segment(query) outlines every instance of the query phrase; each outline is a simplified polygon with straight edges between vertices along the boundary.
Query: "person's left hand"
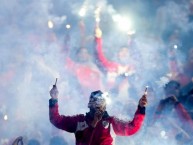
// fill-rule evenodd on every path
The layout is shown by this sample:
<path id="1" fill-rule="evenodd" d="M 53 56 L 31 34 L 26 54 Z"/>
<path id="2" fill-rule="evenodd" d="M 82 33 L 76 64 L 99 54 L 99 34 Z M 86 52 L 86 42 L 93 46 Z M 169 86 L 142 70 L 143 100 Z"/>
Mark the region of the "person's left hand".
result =
<path id="1" fill-rule="evenodd" d="M 53 85 L 53 87 L 50 91 L 50 94 L 51 98 L 56 99 L 58 98 L 58 95 L 59 93 L 56 85 Z"/>
<path id="2" fill-rule="evenodd" d="M 139 103 L 140 108 L 141 107 L 145 107 L 147 104 L 147 95 L 145 94 L 140 98 Z"/>
<path id="3" fill-rule="evenodd" d="M 24 137 L 20 136 L 16 138 L 12 144 L 13 145 L 19 145 L 20 142 L 20 145 L 23 145 L 23 138 Z"/>

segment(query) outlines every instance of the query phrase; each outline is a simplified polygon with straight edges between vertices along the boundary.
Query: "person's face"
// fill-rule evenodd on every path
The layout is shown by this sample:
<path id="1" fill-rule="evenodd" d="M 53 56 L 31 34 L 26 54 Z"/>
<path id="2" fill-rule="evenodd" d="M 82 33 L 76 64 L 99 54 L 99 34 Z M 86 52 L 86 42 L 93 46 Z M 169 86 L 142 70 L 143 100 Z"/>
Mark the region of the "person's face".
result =
<path id="1" fill-rule="evenodd" d="M 96 106 L 98 107 L 94 107 L 90 108 L 90 110 L 94 115 L 97 111 L 98 114 L 103 114 L 106 110 L 106 106 Z"/>
<path id="2" fill-rule="evenodd" d="M 171 95 L 178 96 L 179 92 L 179 87 L 178 87 L 175 85 L 170 85 L 165 88 L 165 92 L 166 96 Z"/>
<path id="3" fill-rule="evenodd" d="M 105 110 L 106 112 L 106 106 L 99 106 L 101 107 L 90 108 L 90 112 L 92 117 L 94 118 L 96 116 L 100 116 L 102 119 L 102 115 L 103 117 Z"/>
<path id="4" fill-rule="evenodd" d="M 78 54 L 78 60 L 81 62 L 87 62 L 88 61 L 90 56 L 86 48 L 81 48 L 81 49 Z"/>
<path id="5" fill-rule="evenodd" d="M 118 57 L 121 63 L 128 63 L 129 57 L 130 59 L 130 55 L 128 49 L 129 48 L 124 47 L 122 48 L 121 49 L 118 54 Z"/>
<path id="6" fill-rule="evenodd" d="M 106 110 L 106 106 L 100 106 L 95 108 L 96 112 L 98 112 L 102 113 Z"/>

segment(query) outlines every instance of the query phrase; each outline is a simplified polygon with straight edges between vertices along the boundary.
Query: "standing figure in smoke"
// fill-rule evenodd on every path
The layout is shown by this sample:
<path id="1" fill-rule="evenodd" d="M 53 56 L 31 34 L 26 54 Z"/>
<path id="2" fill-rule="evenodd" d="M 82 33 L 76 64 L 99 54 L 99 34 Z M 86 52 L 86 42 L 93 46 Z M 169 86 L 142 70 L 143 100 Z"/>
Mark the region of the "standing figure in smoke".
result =
<path id="1" fill-rule="evenodd" d="M 149 124 L 149 130 L 148 128 L 150 134 L 153 133 L 154 135 L 160 131 L 160 136 L 155 137 L 157 140 L 161 139 L 160 142 L 163 140 L 162 145 L 164 141 L 165 142 L 169 141 L 168 139 L 172 140 L 172 138 L 176 140 L 178 144 L 182 145 L 183 142 L 187 145 L 191 144 L 192 140 L 193 132 L 193 121 L 190 116 L 187 109 L 185 108 L 181 102 L 180 103 L 181 98 L 185 99 L 180 93 L 180 89 L 181 85 L 180 83 L 174 80 L 170 80 L 164 87 L 164 91 L 165 95 L 163 99 L 162 98 L 154 111 L 152 122 L 151 120 Z M 171 138 L 167 138 L 168 135 Z M 160 130 L 162 127 L 162 131 Z"/>
<path id="2" fill-rule="evenodd" d="M 102 80 L 103 76 L 102 74 L 95 64 L 93 63 L 92 62 L 90 58 L 91 56 L 88 51 L 87 48 L 80 48 L 76 53 L 76 59 L 74 60 L 70 58 L 72 57 L 67 57 L 66 60 L 65 67 L 69 74 L 73 76 L 73 79 L 76 79 L 78 84 L 79 84 L 77 88 L 76 86 L 76 91 L 77 91 L 83 95 L 81 96 L 85 96 L 89 95 L 90 91 L 96 90 L 97 88 L 102 89 L 103 87 Z M 95 82 L 94 84 L 92 83 Z M 89 81 L 90 80 L 92 81 Z"/>
<path id="3" fill-rule="evenodd" d="M 74 80 L 70 82 L 71 84 L 74 83 L 73 85 L 76 91 L 74 92 L 76 92 L 82 96 L 87 96 L 89 95 L 91 91 L 98 89 L 103 89 L 102 78 L 103 80 L 103 75 L 101 72 L 92 60 L 92 56 L 90 53 L 89 49 L 86 47 L 85 46 L 84 35 L 86 34 L 82 33 L 81 34 L 82 38 L 81 36 L 82 41 L 80 42 L 82 43 L 78 49 L 72 49 L 70 45 L 71 43 L 70 39 L 70 35 L 65 36 L 67 37 L 64 44 L 65 50 L 64 48 L 65 58 L 65 62 L 64 66 L 66 71 L 72 79 L 70 80 Z M 81 28 L 81 31 L 84 31 L 84 28 Z M 94 84 L 91 82 L 95 82 Z M 84 25 L 83 22 L 82 25 Z"/>
<path id="4" fill-rule="evenodd" d="M 139 131 L 140 127 L 141 127 L 144 120 L 145 114 L 145 106 L 147 105 L 147 101 L 146 94 L 143 95 L 139 101 L 138 107 L 136 112 L 132 121 L 124 121 L 117 118 L 113 116 L 109 116 L 106 110 L 106 97 L 105 93 L 101 92 L 100 90 L 92 92 L 90 96 L 88 105 L 89 111 L 86 115 L 82 114 L 71 116 L 60 115 L 58 111 L 58 91 L 56 85 L 54 85 L 50 92 L 51 99 L 49 101 L 49 110 L 50 122 L 55 126 L 60 129 L 64 130 L 70 133 L 74 133 L 75 135 L 76 141 L 76 145 L 112 145 L 114 140 L 115 135 L 126 136 L 132 135 Z"/>
<path id="5" fill-rule="evenodd" d="M 136 82 L 137 81 L 136 72 L 136 66 L 133 64 L 136 64 L 131 54 L 131 48 L 125 47 L 121 47 L 118 52 L 117 55 L 117 61 L 115 61 L 108 59 L 105 55 L 103 51 L 102 38 L 102 32 L 98 25 L 95 30 L 95 37 L 96 49 L 95 47 L 96 54 L 96 58 L 99 62 L 99 68 L 105 71 L 107 78 L 107 84 L 108 88 L 106 88 L 110 90 L 111 94 L 112 92 L 115 96 L 119 97 L 119 92 L 123 92 L 120 94 L 127 94 L 133 96 L 135 99 L 137 95 L 138 95 L 137 90 L 135 87 L 136 85 L 132 82 Z M 132 43 L 130 42 L 131 44 L 129 45 L 132 45 Z"/>

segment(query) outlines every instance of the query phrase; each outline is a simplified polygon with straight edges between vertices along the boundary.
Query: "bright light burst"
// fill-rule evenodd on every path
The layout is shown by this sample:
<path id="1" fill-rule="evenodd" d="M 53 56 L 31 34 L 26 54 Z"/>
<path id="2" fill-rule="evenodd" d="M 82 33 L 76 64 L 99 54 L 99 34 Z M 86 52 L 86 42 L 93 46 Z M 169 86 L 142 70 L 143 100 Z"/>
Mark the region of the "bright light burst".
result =
<path id="1" fill-rule="evenodd" d="M 99 17 L 95 19 L 96 22 L 100 22 L 100 18 Z"/>
<path id="2" fill-rule="evenodd" d="M 127 72 L 123 74 L 126 76 L 124 77 L 128 77 L 129 75 L 129 73 Z"/>
<path id="3" fill-rule="evenodd" d="M 133 29 L 132 22 L 131 18 L 128 17 L 124 17 L 118 14 L 116 14 L 112 16 L 113 21 L 117 23 L 118 27 L 121 31 L 125 31 L 129 33 L 127 34 L 131 34 L 130 35 L 135 33 L 135 31 Z"/>
<path id="4" fill-rule="evenodd" d="M 67 29 L 70 29 L 71 27 L 70 23 L 69 25 L 68 23 L 66 26 Z"/>
<path id="5" fill-rule="evenodd" d="M 121 18 L 122 17 L 118 14 L 116 14 L 112 16 L 113 21 L 118 22 Z"/>
<path id="6" fill-rule="evenodd" d="M 54 23 L 50 20 L 48 22 L 48 28 L 52 29 L 54 27 Z"/>
<path id="7" fill-rule="evenodd" d="M 178 47 L 179 46 L 175 44 L 173 47 L 175 48 L 173 49 L 177 49 Z"/>
<path id="8" fill-rule="evenodd" d="M 147 95 L 148 90 L 149 86 L 146 86 L 144 94 Z"/>
<path id="9" fill-rule="evenodd" d="M 100 22 L 100 14 L 101 8 L 99 7 L 97 7 L 94 13 L 95 13 L 95 20 L 96 22 Z"/>
<path id="10" fill-rule="evenodd" d="M 111 104 L 112 101 L 111 100 L 109 96 L 109 93 L 108 92 L 104 92 L 102 95 L 102 97 L 104 97 L 106 101 L 107 104 Z"/>
<path id="11" fill-rule="evenodd" d="M 166 134 L 166 131 L 162 130 L 160 133 L 160 135 L 163 139 L 167 139 L 168 138 Z"/>
<path id="12" fill-rule="evenodd" d="M 6 115 L 4 115 L 4 119 L 5 121 L 8 120 L 8 116 Z"/>
<path id="13" fill-rule="evenodd" d="M 79 12 L 79 16 L 84 17 L 86 14 L 86 8 L 84 7 L 82 7 Z"/>

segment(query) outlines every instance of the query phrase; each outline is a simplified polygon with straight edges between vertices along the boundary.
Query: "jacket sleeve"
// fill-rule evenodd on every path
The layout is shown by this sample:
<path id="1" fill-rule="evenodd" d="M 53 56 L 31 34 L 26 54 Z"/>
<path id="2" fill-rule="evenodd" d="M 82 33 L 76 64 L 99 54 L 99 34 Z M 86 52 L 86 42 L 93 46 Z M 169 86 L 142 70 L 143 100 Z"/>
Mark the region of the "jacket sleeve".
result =
<path id="1" fill-rule="evenodd" d="M 69 72 L 74 73 L 75 72 L 76 64 L 70 57 L 67 57 L 66 60 L 65 66 L 66 70 L 71 71 Z"/>
<path id="2" fill-rule="evenodd" d="M 58 111 L 58 100 L 56 99 L 50 99 L 49 102 L 49 118 L 51 123 L 56 127 L 60 129 L 64 130 L 68 132 L 74 133 L 76 131 L 77 125 L 78 120 L 80 116 L 68 116 L 60 115 Z"/>
<path id="3" fill-rule="evenodd" d="M 182 119 L 184 120 L 182 121 L 191 121 L 192 123 L 192 120 L 190 116 L 187 111 L 181 103 L 177 103 L 175 106 L 176 112 L 177 112 L 179 117 Z"/>
<path id="4" fill-rule="evenodd" d="M 134 134 L 138 131 L 139 131 L 140 127 L 141 127 L 144 120 L 145 114 L 145 107 L 141 108 L 139 105 L 138 108 L 136 112 L 132 121 L 126 121 L 120 120 L 116 118 L 112 118 L 112 124 L 114 131 L 116 135 L 125 136 L 133 135 Z"/>
<path id="5" fill-rule="evenodd" d="M 102 49 L 102 38 L 99 38 L 95 37 L 95 42 L 96 40 L 95 44 L 96 42 L 96 52 L 97 58 L 102 66 L 108 71 L 116 71 L 118 68 L 118 64 L 108 60 L 105 56 Z"/>
<path id="6" fill-rule="evenodd" d="M 184 129 L 189 132 L 193 133 L 193 121 L 191 117 L 187 111 L 181 103 L 177 103 L 175 106 L 175 109 L 177 113 L 179 118 L 181 121 L 182 122 L 184 123 Z"/>

